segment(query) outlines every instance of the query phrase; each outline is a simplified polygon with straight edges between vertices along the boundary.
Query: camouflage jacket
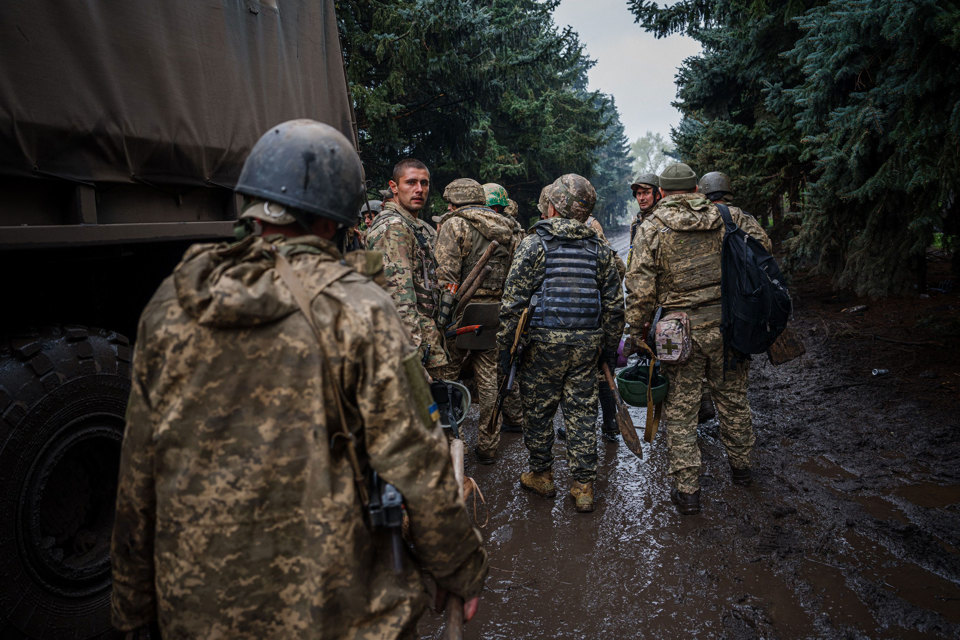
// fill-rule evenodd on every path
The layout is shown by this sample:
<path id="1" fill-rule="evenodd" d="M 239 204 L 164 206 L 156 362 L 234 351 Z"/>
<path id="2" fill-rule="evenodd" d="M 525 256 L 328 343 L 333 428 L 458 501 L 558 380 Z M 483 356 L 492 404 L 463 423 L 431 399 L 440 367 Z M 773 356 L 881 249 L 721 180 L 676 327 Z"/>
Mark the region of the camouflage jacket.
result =
<path id="1" fill-rule="evenodd" d="M 451 591 L 470 597 L 478 593 L 486 572 L 486 557 L 458 492 L 444 436 L 428 414 L 424 374 L 388 294 L 343 263 L 333 244 L 312 235 L 288 241 L 250 237 L 236 244 L 195 245 L 151 299 L 140 320 L 121 462 L 112 552 L 113 572 L 112 616 L 115 627 L 129 631 L 157 620 L 165 638 L 394 638 L 410 630 L 426 604 L 418 564 Z M 404 553 L 402 574 L 393 573 L 388 535 L 367 525 L 348 459 L 335 398 L 337 383 L 342 384 L 347 427 L 356 440 L 361 466 L 374 469 L 404 494 L 414 552 Z M 274 268 L 273 247 L 285 253 L 312 301 L 312 311 L 324 337 L 323 356 L 314 334 Z"/>
<path id="2" fill-rule="evenodd" d="M 404 324 L 422 355 L 426 347 L 430 345 L 430 354 L 427 366 L 432 368 L 445 365 L 448 361 L 444 348 L 442 336 L 435 322 L 438 294 L 434 251 L 436 240 L 436 233 L 432 228 L 396 203 L 392 201 L 385 204 L 382 212 L 378 214 L 366 235 L 366 248 L 383 253 L 384 273 L 388 284 L 387 288 L 396 305 Z"/>
<path id="3" fill-rule="evenodd" d="M 606 243 L 601 242 L 598 257 L 597 281 L 601 295 L 601 309 L 600 330 L 563 330 L 536 328 L 530 330 L 529 339 L 547 343 L 579 345 L 613 349 L 617 347 L 623 330 L 624 318 L 622 285 L 616 266 L 616 255 Z M 531 298 L 539 289 L 545 277 L 545 254 L 538 235 L 534 233 L 525 237 L 518 248 L 505 284 L 501 305 L 498 345 L 500 349 L 510 348 L 522 312 L 530 303 Z M 594 230 L 575 220 L 555 217 L 536 223 L 549 227 L 556 236 L 577 239 L 597 236 Z"/>
<path id="4" fill-rule="evenodd" d="M 524 233 L 515 220 L 486 207 L 466 205 L 444 216 L 436 243 L 437 276 L 440 287 L 450 283 L 461 284 L 479 260 L 491 241 L 496 240 L 500 246 L 487 264 L 493 268 L 474 296 L 473 301 L 499 301 L 515 249 Z"/>
<path id="5" fill-rule="evenodd" d="M 688 313 L 693 328 L 718 326 L 720 321 L 720 255 L 724 230 L 722 218 L 715 205 L 698 193 L 673 194 L 660 200 L 653 212 L 645 217 L 637 229 L 625 280 L 627 292 L 626 319 L 632 329 L 650 321 L 656 308 L 662 306 L 666 310 L 681 310 Z M 755 218 L 735 207 L 729 207 L 735 223 L 769 249 L 771 242 Z"/>

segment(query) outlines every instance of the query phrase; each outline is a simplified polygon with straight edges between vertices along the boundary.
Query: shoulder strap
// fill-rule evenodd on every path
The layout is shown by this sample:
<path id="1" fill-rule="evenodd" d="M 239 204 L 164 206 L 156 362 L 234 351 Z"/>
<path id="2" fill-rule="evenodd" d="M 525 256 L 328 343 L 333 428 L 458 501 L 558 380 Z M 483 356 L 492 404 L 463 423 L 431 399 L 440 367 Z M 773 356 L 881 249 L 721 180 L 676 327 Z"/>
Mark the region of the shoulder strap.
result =
<path id="1" fill-rule="evenodd" d="M 722 218 L 723 218 L 727 233 L 734 233 L 739 227 L 734 222 L 727 205 L 720 203 L 715 203 L 715 205 L 721 214 Z"/>
<path id="2" fill-rule="evenodd" d="M 346 442 L 348 458 L 354 472 L 354 480 L 362 503 L 365 507 L 369 503 L 369 499 L 364 478 L 356 451 L 356 439 L 346 426 L 346 420 L 343 408 L 343 399 L 344 393 L 338 379 L 331 370 L 323 348 L 323 338 L 310 307 L 310 299 L 287 259 L 279 252 L 275 252 L 275 265 L 281 278 L 291 293 L 317 339 L 323 369 L 326 376 L 335 388 L 335 399 L 340 421 L 341 433 L 334 436 L 343 436 Z M 324 283 L 321 291 L 331 284 L 339 278 L 333 278 Z M 349 273 L 349 269 L 342 273 L 341 277 Z"/>

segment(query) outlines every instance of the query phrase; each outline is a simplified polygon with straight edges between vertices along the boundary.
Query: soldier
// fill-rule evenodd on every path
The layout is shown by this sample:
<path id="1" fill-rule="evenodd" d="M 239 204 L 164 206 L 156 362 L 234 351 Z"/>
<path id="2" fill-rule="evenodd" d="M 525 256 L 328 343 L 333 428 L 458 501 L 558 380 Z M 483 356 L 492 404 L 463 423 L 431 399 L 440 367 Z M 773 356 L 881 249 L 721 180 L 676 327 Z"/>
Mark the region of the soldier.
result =
<path id="1" fill-rule="evenodd" d="M 435 321 L 438 299 L 434 250 L 437 234 L 428 224 L 417 217 L 429 198 L 430 175 L 426 166 L 418 160 L 408 158 L 396 163 L 390 185 L 395 199 L 386 202 L 367 233 L 367 249 L 381 252 L 389 291 L 407 328 L 425 361 L 428 372 L 435 378 L 449 361 L 445 350 L 441 332 Z"/>
<path id="2" fill-rule="evenodd" d="M 523 405 L 524 440 L 529 452 L 529 471 L 521 474 L 520 483 L 525 488 L 548 498 L 556 495 L 552 472 L 553 418 L 562 396 L 564 400 L 564 421 L 567 434 L 567 458 L 574 482 L 570 492 L 578 512 L 588 512 L 594 509 L 593 483 L 597 472 L 596 436 L 598 355 L 610 360 L 615 354 L 623 326 L 623 296 L 612 250 L 598 238 L 595 232 L 583 224 L 596 203 L 596 192 L 588 180 L 576 174 L 566 174 L 547 187 L 541 195 L 545 219 L 534 225 L 534 233 L 523 238 L 507 277 L 501 307 L 501 328 L 497 338 L 504 361 L 523 310 L 529 307 L 531 312 L 527 346 L 517 374 Z"/>
<path id="3" fill-rule="evenodd" d="M 754 441 L 749 404 L 747 400 L 747 364 L 743 363 L 734 370 L 723 371 L 723 345 L 719 328 L 721 312 L 720 295 L 721 267 L 720 255 L 724 226 L 717 207 L 697 192 L 696 174 L 686 164 L 672 164 L 659 176 L 662 199 L 652 213 L 643 220 L 634 239 L 634 255 L 626 274 L 627 312 L 632 344 L 640 341 L 642 328 L 660 305 L 666 313 L 673 311 L 684 312 L 689 318 L 692 348 L 689 359 L 682 364 L 662 365 L 669 382 L 669 389 L 663 408 L 666 430 L 670 473 L 674 485 L 670 496 L 682 515 L 696 514 L 700 511 L 699 477 L 701 462 L 697 438 L 697 410 L 700 402 L 702 379 L 707 380 L 720 417 L 720 437 L 726 449 L 734 483 L 747 486 L 751 481 L 750 456 Z M 732 212 L 734 222 L 769 248 L 769 239 L 753 218 L 738 210 Z"/>
<path id="4" fill-rule="evenodd" d="M 508 204 L 504 210 L 505 213 L 516 220 L 518 216 L 519 211 L 517 202 L 512 199 L 508 199 Z"/>
<path id="5" fill-rule="evenodd" d="M 731 202 L 730 198 L 733 194 L 729 178 L 721 172 L 709 172 L 702 176 L 698 184 L 698 190 L 708 198 L 711 202 L 727 204 Z M 700 405 L 697 418 L 699 424 L 704 423 L 714 418 L 716 414 L 708 386 L 704 380 Z M 740 209 L 731 206 L 731 211 Z"/>
<path id="6" fill-rule="evenodd" d="M 639 173 L 630 185 L 633 196 L 639 205 L 639 210 L 634 220 L 631 224 L 630 239 L 630 249 L 628 253 L 627 265 L 629 266 L 633 251 L 634 239 L 637 229 L 644 218 L 652 212 L 660 198 L 659 185 L 659 177 L 654 173 Z"/>
<path id="7" fill-rule="evenodd" d="M 252 149 L 236 188 L 253 199 L 241 215 L 257 227 L 240 242 L 194 245 L 146 306 L 140 321 L 122 451 L 112 552 L 113 572 L 112 618 L 119 630 L 181 638 L 414 638 L 416 621 L 426 605 L 418 566 L 432 574 L 440 586 L 469 600 L 464 614 L 471 616 L 488 566 L 478 530 L 472 527 L 458 491 L 444 437 L 427 410 L 425 374 L 388 294 L 344 264 L 333 240 L 354 220 L 362 189 L 360 160 L 346 138 L 328 125 L 300 119 L 273 127 Z M 404 494 L 417 561 L 402 546 L 397 557 L 390 552 L 390 533 L 364 520 L 372 470 Z M 303 164 L 306 155 L 321 160 Z"/>
<path id="8" fill-rule="evenodd" d="M 444 190 L 443 197 L 453 208 L 444 216 L 436 247 L 438 285 L 442 288 L 458 288 L 477 263 L 491 242 L 495 240 L 498 244 L 487 263 L 491 270 L 471 299 L 471 303 L 499 305 L 503 286 L 514 252 L 522 233 L 515 221 L 492 207 L 498 207 L 502 211 L 506 198 L 506 191 L 498 185 L 496 197 L 488 198 L 483 187 L 477 181 L 467 178 L 461 178 L 451 182 Z M 486 350 L 461 350 L 452 345 L 449 349 L 451 363 L 440 376 L 446 379 L 458 379 L 463 368 L 473 368 L 479 403 L 478 443 L 474 451 L 480 464 L 492 464 L 495 460 L 500 438 L 500 424 L 490 424 L 497 397 L 497 347 Z"/>

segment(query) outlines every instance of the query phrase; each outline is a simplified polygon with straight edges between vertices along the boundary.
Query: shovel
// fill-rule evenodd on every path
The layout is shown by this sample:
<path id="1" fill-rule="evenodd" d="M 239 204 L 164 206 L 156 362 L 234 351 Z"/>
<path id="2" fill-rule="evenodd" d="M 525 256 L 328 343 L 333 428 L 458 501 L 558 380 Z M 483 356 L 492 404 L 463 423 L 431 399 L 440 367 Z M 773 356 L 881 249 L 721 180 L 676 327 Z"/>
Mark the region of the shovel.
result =
<path id="1" fill-rule="evenodd" d="M 619 430 L 628 448 L 641 459 L 643 459 L 641 443 L 629 412 L 618 392 L 611 372 L 608 364 L 605 361 L 602 365 L 603 372 L 607 382 L 615 397 L 617 409 L 616 419 Z"/>

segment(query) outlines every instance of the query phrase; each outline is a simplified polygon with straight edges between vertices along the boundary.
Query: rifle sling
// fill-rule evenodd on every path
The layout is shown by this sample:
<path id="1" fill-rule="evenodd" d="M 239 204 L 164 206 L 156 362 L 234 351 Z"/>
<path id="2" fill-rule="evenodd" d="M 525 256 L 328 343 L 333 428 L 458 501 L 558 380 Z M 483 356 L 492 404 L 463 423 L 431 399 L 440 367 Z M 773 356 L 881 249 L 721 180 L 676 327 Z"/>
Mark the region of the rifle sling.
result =
<path id="1" fill-rule="evenodd" d="M 310 307 L 310 299 L 288 261 L 280 252 L 275 251 L 275 265 L 278 273 L 292 295 L 316 337 L 321 355 L 320 359 L 325 375 L 331 382 L 335 389 L 335 401 L 339 417 L 339 425 L 342 433 L 334 434 L 333 438 L 340 436 L 345 439 L 348 458 L 354 473 L 354 479 L 361 502 L 366 507 L 369 503 L 369 497 L 356 450 L 356 437 L 349 431 L 343 407 L 344 393 L 325 356 L 323 338 Z M 331 284 L 335 280 L 330 280 L 324 286 Z"/>

